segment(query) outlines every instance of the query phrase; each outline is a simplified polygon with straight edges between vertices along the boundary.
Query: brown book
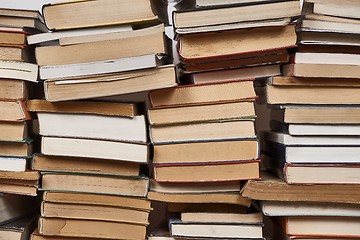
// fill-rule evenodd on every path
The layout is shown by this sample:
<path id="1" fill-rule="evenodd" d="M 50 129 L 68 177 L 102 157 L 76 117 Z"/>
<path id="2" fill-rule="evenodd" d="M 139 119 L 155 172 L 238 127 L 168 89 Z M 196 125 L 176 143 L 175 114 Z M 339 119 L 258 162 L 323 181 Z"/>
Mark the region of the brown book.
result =
<path id="1" fill-rule="evenodd" d="M 13 61 L 29 62 L 33 62 L 34 61 L 33 50 L 32 48 L 23 46 L 1 46 L 0 44 L 0 60 Z"/>
<path id="2" fill-rule="evenodd" d="M 1 128 L 0 135 L 0 139 L 4 141 L 20 141 L 25 139 L 29 137 L 31 129 L 32 123 L 31 121 L 17 122 L 1 122 L 0 120 L 0 130 Z"/>
<path id="3" fill-rule="evenodd" d="M 358 88 L 340 87 L 311 86 L 279 86 L 269 85 L 266 87 L 267 95 L 267 104 L 309 104 L 313 105 L 318 104 L 343 104 L 347 105 L 354 104 L 360 104 L 360 99 L 358 96 Z"/>
<path id="4" fill-rule="evenodd" d="M 39 11 L 35 10 L 16 9 L 1 8 L 0 9 L 0 15 L 3 16 L 12 16 L 16 17 L 33 18 L 40 18 L 40 14 Z"/>
<path id="5" fill-rule="evenodd" d="M 187 123 L 202 122 L 218 120 L 233 119 L 243 119 L 256 117 L 255 116 L 254 102 L 250 100 L 251 101 L 242 101 L 226 103 L 219 103 L 207 105 L 177 107 L 167 108 L 154 108 L 148 110 L 148 117 L 150 124 L 155 125 L 170 124 Z"/>
<path id="6" fill-rule="evenodd" d="M 72 192 L 64 192 L 48 191 L 44 191 L 43 197 L 43 201 L 55 203 L 63 203 L 91 205 L 111 206 L 116 207 L 126 207 L 136 209 L 141 209 L 147 211 L 151 211 L 151 202 L 144 198 L 138 198 L 121 196 L 109 195 L 96 194 Z"/>
<path id="7" fill-rule="evenodd" d="M 279 201 L 294 201 L 317 202 L 326 202 L 349 203 L 360 204 L 360 185 L 335 184 L 307 185 L 290 185 L 281 179 L 265 173 L 261 173 L 262 180 L 250 180 L 245 184 L 241 190 L 242 197 L 250 198 L 256 200 Z"/>
<path id="8" fill-rule="evenodd" d="M 22 17 L 10 15 L 0 15 L 0 20 L 2 28 L 3 27 L 11 27 L 20 28 L 24 27 L 28 28 L 37 29 L 44 32 L 48 31 L 44 24 L 39 18 L 27 17 Z M 39 17 L 39 13 L 35 13 L 38 14 Z"/>
<path id="9" fill-rule="evenodd" d="M 26 81 L 24 81 L 13 79 L 0 78 L 0 99 L 15 99 L 13 100 L 22 99 L 27 99 L 29 95 L 28 88 Z"/>
<path id="10" fill-rule="evenodd" d="M 79 2 L 77 1 L 71 1 L 64 4 L 61 3 L 44 5 L 43 10 L 43 14 L 48 28 L 57 30 L 64 29 L 78 28 L 113 25 L 120 24 L 142 22 L 157 19 L 152 11 L 150 2 L 143 0 L 139 1 L 135 6 L 127 1 L 123 0 L 106 0 L 103 2 L 96 2 L 89 0 Z M 92 10 L 96 9 L 96 11 Z"/>
<path id="11" fill-rule="evenodd" d="M 328 86 L 335 87 L 360 87 L 360 83 L 358 79 L 350 79 L 344 78 L 346 79 L 338 78 L 315 78 L 311 77 L 307 78 L 299 77 L 290 77 L 280 76 L 276 76 L 272 78 L 271 84 L 275 86 L 319 86 L 330 87 Z"/>
<path id="12" fill-rule="evenodd" d="M 30 116 L 26 108 L 26 105 L 24 101 L 20 100 L 1 100 L 0 103 L 0 109 L 2 109 L 2 111 L 0 111 L 0 121 L 19 122 L 23 121 L 31 119 L 30 118 Z"/>
<path id="13" fill-rule="evenodd" d="M 257 140 L 233 140 L 231 141 L 209 142 L 181 143 L 182 144 L 166 144 L 154 145 L 153 163 L 157 164 L 166 163 L 199 163 L 222 162 L 227 162 L 243 160 L 256 159 L 258 158 L 258 144 Z"/>
<path id="14" fill-rule="evenodd" d="M 139 177 L 138 178 L 130 177 L 123 177 L 107 176 L 95 175 L 73 174 L 49 173 L 45 173 L 42 177 L 42 187 L 44 190 L 55 191 L 71 191 L 87 193 L 109 194 L 118 195 L 128 196 L 145 197 L 147 194 L 149 184 L 148 179 Z"/>
<path id="15" fill-rule="evenodd" d="M 32 171 L 28 170 L 24 172 L 2 171 L 0 171 L 0 179 L 23 180 L 33 181 L 37 181 L 39 180 L 41 175 L 40 174 L 38 171 Z"/>
<path id="16" fill-rule="evenodd" d="M 37 196 L 37 191 L 38 187 L 36 186 L 18 185 L 11 184 L 5 183 L 1 183 L 1 180 L 0 182 L 0 192 L 5 193 L 22 195 L 31 196 Z"/>
<path id="17" fill-rule="evenodd" d="M 38 66 L 45 66 L 64 65 L 111 60 L 151 54 L 165 53 L 163 35 L 163 28 L 158 28 L 160 29 L 156 32 L 151 31 L 150 34 L 144 33 L 141 37 L 137 36 L 120 39 L 79 44 L 64 46 L 51 46 L 39 47 L 35 49 L 36 58 Z M 143 44 L 145 42 L 148 44 Z"/>
<path id="18" fill-rule="evenodd" d="M 233 102 L 241 100 L 257 98 L 253 86 L 253 80 L 245 80 L 243 81 L 234 81 L 218 83 L 186 85 L 173 88 L 162 89 L 150 91 L 149 96 L 150 103 L 153 108 L 159 107 L 182 106 L 197 105 L 201 105 L 213 103 L 226 102 Z"/>
<path id="19" fill-rule="evenodd" d="M 88 238 L 94 237 L 102 239 L 102 238 L 109 239 L 138 239 L 140 240 L 145 239 L 146 233 L 146 226 L 139 225 L 126 223 L 104 221 L 92 220 L 67 219 L 53 218 L 45 218 L 41 217 L 39 220 L 39 233 L 44 235 L 55 236 L 71 237 Z"/>
<path id="20" fill-rule="evenodd" d="M 30 239 L 31 240 L 79 240 L 79 238 L 77 237 L 70 237 L 52 236 L 47 236 L 39 234 L 38 229 L 37 229 L 31 234 Z M 84 240 L 96 240 L 99 238 L 81 238 Z"/>
<path id="21" fill-rule="evenodd" d="M 61 203 L 42 202 L 41 207 L 41 217 L 57 218 L 74 219 L 90 220 L 109 221 L 116 222 L 131 223 L 141 225 L 148 225 L 149 211 L 135 209 L 110 206 L 92 205 Z"/>
<path id="22" fill-rule="evenodd" d="M 154 165 L 154 179 L 159 182 L 201 182 L 224 181 L 232 181 L 254 179 L 259 179 L 259 160 L 248 161 L 248 162 L 243 161 L 228 163 L 218 164 L 212 164 L 180 165 L 168 164 L 158 165 Z"/>
<path id="23" fill-rule="evenodd" d="M 232 56 L 252 52 L 259 52 L 260 56 L 262 51 L 273 50 L 271 49 L 288 48 L 293 47 L 296 43 L 295 25 L 286 25 L 288 26 L 244 29 L 229 31 L 194 34 L 185 35 L 181 36 L 179 40 L 181 47 L 179 51 L 180 57 L 187 59 L 196 59 L 230 55 Z"/>
<path id="24" fill-rule="evenodd" d="M 124 94 L 146 91 L 163 88 L 177 86 L 174 68 L 173 66 L 166 66 L 162 67 L 149 69 L 132 71 L 123 73 L 109 74 L 102 75 L 91 77 L 86 77 L 75 79 L 61 79 L 47 80 L 44 82 L 45 96 L 48 101 L 57 101 L 72 100 L 102 97 Z"/>
<path id="25" fill-rule="evenodd" d="M 182 142 L 200 141 L 217 140 L 228 140 L 233 139 L 252 138 L 256 137 L 255 133 L 254 120 L 237 120 L 235 121 L 222 121 L 176 125 L 166 125 L 160 126 L 154 125 L 150 126 L 149 134 L 151 141 L 155 144 L 159 143 Z"/>
<path id="26" fill-rule="evenodd" d="M 325 124 L 358 124 L 360 120 L 360 107 L 349 106 L 345 107 L 345 106 L 338 107 L 340 106 L 298 106 L 292 105 L 290 106 L 283 106 L 277 109 L 272 109 L 270 114 L 271 119 L 276 121 L 288 123 Z"/>
<path id="27" fill-rule="evenodd" d="M 334 78 L 358 78 L 358 74 L 356 73 L 360 71 L 360 66 L 356 65 L 348 65 L 326 64 L 306 64 L 299 63 L 295 64 L 289 64 L 283 66 L 283 73 L 285 76 L 308 77 Z"/>
<path id="28" fill-rule="evenodd" d="M 117 161 L 102 159 L 83 158 L 71 157 L 55 156 L 35 155 L 32 160 L 32 169 L 39 171 L 54 171 L 58 172 L 79 173 L 90 173 L 110 175 L 129 176 L 139 176 L 140 170 L 140 164 L 133 162 Z"/>
<path id="29" fill-rule="evenodd" d="M 197 203 L 202 204 L 209 203 L 213 204 L 215 203 L 236 204 L 249 207 L 251 204 L 251 200 L 247 198 L 242 197 L 239 193 L 165 193 L 150 191 L 148 195 L 148 199 L 153 201 L 157 201 L 169 203 Z"/>
<path id="30" fill-rule="evenodd" d="M 33 100 L 27 100 L 26 104 L 28 111 L 33 112 L 40 112 L 63 113 L 71 113 L 90 114 L 94 114 L 114 116 L 121 116 L 132 117 L 138 115 L 142 112 L 139 104 L 133 103 L 102 102 L 96 101 L 69 101 L 59 102 L 53 103 L 45 100 L 35 99 Z"/>
<path id="31" fill-rule="evenodd" d="M 33 140 L 28 138 L 28 139 L 23 140 L 19 141 L 0 141 L 0 154 L 1 156 L 20 157 L 27 157 L 32 155 L 33 153 Z"/>
<path id="32" fill-rule="evenodd" d="M 0 45 L 8 46 L 19 45 L 25 45 L 26 43 L 27 32 L 25 32 L 23 28 L 18 28 L 4 27 L 0 27 Z"/>

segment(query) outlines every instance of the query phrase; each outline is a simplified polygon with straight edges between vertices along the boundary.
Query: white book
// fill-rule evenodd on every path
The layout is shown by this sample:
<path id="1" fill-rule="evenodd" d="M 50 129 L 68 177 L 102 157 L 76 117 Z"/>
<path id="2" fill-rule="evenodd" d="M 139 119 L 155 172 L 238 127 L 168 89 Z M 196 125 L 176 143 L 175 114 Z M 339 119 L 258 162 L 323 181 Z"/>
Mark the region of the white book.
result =
<path id="1" fill-rule="evenodd" d="M 26 169 L 27 160 L 26 158 L 8 157 L 0 157 L 0 171 L 9 171 L 20 172 L 24 172 Z"/>
<path id="2" fill-rule="evenodd" d="M 30 63 L 24 62 L 10 61 L 0 60 L 0 78 L 6 78 L 22 80 L 33 82 L 38 82 L 38 65 Z"/>
<path id="3" fill-rule="evenodd" d="M 360 209 L 358 205 L 354 204 L 327 203 L 310 202 L 289 202 L 267 201 L 260 201 L 261 210 L 265 216 L 273 216 L 271 217 L 280 216 L 345 216 L 360 217 Z"/>
<path id="4" fill-rule="evenodd" d="M 76 138 L 97 139 L 120 141 L 130 141 L 146 143 L 147 139 L 145 117 L 143 116 L 126 117 L 110 116 L 86 114 L 72 114 L 54 113 L 38 112 L 37 114 L 39 121 L 39 134 L 45 136 L 70 137 Z"/>
<path id="5" fill-rule="evenodd" d="M 313 9 L 313 13 L 340 17 L 351 18 L 360 19 L 360 7 L 357 2 L 357 5 L 346 5 L 341 2 L 336 3 L 338 4 L 329 3 L 323 4 L 319 4 L 315 3 Z"/>
<path id="6" fill-rule="evenodd" d="M 321 124 L 289 124 L 288 127 L 288 133 L 291 135 L 303 136 L 308 135 L 326 136 L 360 136 L 360 125 L 341 125 Z M 349 140 L 349 138 L 347 137 L 345 139 Z"/>
<path id="7" fill-rule="evenodd" d="M 63 65 L 49 66 L 41 66 L 39 72 L 40 70 L 40 78 L 44 80 L 47 79 L 51 79 L 66 78 L 93 75 L 111 73 L 143 69 L 150 68 L 155 68 L 157 65 L 157 56 L 153 54 L 146 55 L 119 59 L 94 62 L 74 64 Z"/>
<path id="8" fill-rule="evenodd" d="M 326 21 L 310 20 L 306 20 L 306 19 L 302 21 L 302 28 L 306 28 L 310 30 L 315 30 L 321 32 L 328 32 L 343 33 L 356 34 L 360 34 L 360 29 L 358 24 L 354 23 L 348 23 L 336 22 Z"/>
<path id="9" fill-rule="evenodd" d="M 267 131 L 261 133 L 262 138 L 266 140 L 282 144 L 289 146 L 360 146 L 360 138 L 356 136 L 292 136 L 288 134 L 276 132 Z"/>
<path id="10" fill-rule="evenodd" d="M 148 157 L 148 145 L 120 142 L 107 141 L 103 140 L 80 139 L 70 138 L 48 137 L 42 137 L 41 152 L 46 155 L 62 156 L 84 157 L 117 160 L 121 160 L 133 162 L 147 163 Z"/>
<path id="11" fill-rule="evenodd" d="M 348 65 L 352 65 L 359 66 L 360 64 L 360 54 L 354 54 L 332 53 L 303 53 L 297 52 L 295 55 L 295 63 L 298 64 L 322 64 L 326 65 L 327 64 Z"/>
<path id="12" fill-rule="evenodd" d="M 120 26 L 112 26 L 106 27 L 92 28 L 88 28 L 72 30 L 68 30 L 52 32 L 48 32 L 44 33 L 31 35 L 27 37 L 27 41 L 29 45 L 43 43 L 53 41 L 59 41 L 59 39 L 64 38 L 72 37 L 85 36 L 90 36 L 99 34 L 112 33 L 122 32 L 127 31 L 131 31 L 132 27 L 129 25 L 122 25 Z"/>

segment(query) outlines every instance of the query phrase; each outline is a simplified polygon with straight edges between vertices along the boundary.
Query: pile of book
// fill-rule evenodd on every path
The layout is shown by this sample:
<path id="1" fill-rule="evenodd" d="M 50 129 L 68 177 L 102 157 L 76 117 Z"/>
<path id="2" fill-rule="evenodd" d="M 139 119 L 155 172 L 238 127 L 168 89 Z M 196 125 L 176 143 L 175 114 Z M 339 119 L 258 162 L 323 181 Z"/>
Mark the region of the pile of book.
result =
<path id="1" fill-rule="evenodd" d="M 41 17 L 37 11 L 14 10 L 0 8 L 0 15 L 1 20 L 0 25 L 0 239 L 28 239 L 32 231 L 36 228 L 37 218 L 36 213 L 39 205 L 36 197 L 40 176 L 39 172 L 30 170 L 30 161 L 34 151 L 37 147 L 32 128 L 35 123 L 27 110 L 25 101 L 34 95 L 34 90 L 37 80 L 38 69 L 36 64 L 34 64 L 34 49 L 27 45 L 26 37 L 31 34 L 40 33 L 44 26 Z"/>
<path id="2" fill-rule="evenodd" d="M 262 133 L 262 153 L 264 165 L 288 184 L 295 185 L 283 188 L 303 190 L 307 188 L 319 189 L 328 198 L 324 198 L 318 203 L 301 202 L 297 203 L 262 203 L 266 207 L 277 207 L 274 213 L 269 213 L 270 216 L 284 216 L 286 221 L 279 221 L 287 234 L 294 238 L 307 239 L 317 237 L 327 239 L 331 237 L 360 237 L 360 219 L 357 211 L 358 205 L 350 205 L 344 203 L 359 203 L 357 198 L 354 194 L 351 202 L 346 197 L 339 199 L 331 195 L 339 195 L 344 191 L 355 192 L 359 188 L 360 180 L 359 156 L 360 150 L 359 99 L 358 95 L 359 87 L 360 52 L 358 43 L 354 43 L 360 37 L 357 25 L 351 22 L 359 21 L 360 4 L 353 2 L 347 5 L 333 1 L 305 0 L 303 8 L 303 18 L 299 35 L 299 51 L 295 53 L 293 63 L 284 66 L 284 76 L 274 77 L 271 84 L 266 87 L 267 103 L 271 105 L 271 131 Z M 325 202 L 336 202 L 339 204 L 330 204 Z M 300 194 L 311 195 L 305 191 Z M 330 193 L 325 193 L 330 189 L 334 190 Z M 285 196 L 282 201 L 289 201 Z M 301 184 L 312 184 L 306 187 Z M 346 41 L 351 38 L 355 41 Z M 309 196 L 310 201 L 315 201 Z"/>
<path id="3" fill-rule="evenodd" d="M 44 82 L 45 99 L 35 99 L 27 102 L 28 111 L 36 112 L 39 124 L 39 134 L 41 138 L 41 149 L 32 159 L 32 168 L 41 172 L 42 178 L 41 190 L 44 191 L 38 228 L 32 235 L 32 239 L 50 239 L 54 236 L 63 239 L 75 238 L 90 239 L 94 238 L 115 239 L 145 239 L 151 202 L 146 199 L 149 182 L 146 165 L 150 154 L 148 143 L 147 126 L 143 104 L 133 103 L 126 97 L 129 103 L 121 103 L 116 99 L 95 100 L 90 98 L 128 94 L 177 85 L 173 65 L 162 66 L 165 50 L 163 26 L 154 14 L 149 1 L 143 0 L 134 5 L 127 1 L 103 0 L 105 1 L 71 1 L 43 6 L 43 12 L 46 25 L 52 32 L 35 35 L 28 38 L 29 42 L 38 45 L 35 50 L 41 78 Z"/>

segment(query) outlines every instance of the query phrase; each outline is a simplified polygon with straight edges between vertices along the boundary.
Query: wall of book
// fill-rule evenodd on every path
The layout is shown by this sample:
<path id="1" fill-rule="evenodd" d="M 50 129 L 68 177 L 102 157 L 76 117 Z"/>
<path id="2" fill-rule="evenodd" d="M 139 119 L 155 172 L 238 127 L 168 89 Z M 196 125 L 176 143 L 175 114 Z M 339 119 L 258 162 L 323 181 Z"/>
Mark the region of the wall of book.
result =
<path id="1" fill-rule="evenodd" d="M 159 240 L 189 239 L 276 240 L 360 240 L 360 14 L 360 2 L 356 0 L 201 0 L 184 1 L 146 0 L 73 0 L 43 5 L 42 11 L 11 9 L 0 5 L 0 240 L 92 240 L 96 239 Z"/>

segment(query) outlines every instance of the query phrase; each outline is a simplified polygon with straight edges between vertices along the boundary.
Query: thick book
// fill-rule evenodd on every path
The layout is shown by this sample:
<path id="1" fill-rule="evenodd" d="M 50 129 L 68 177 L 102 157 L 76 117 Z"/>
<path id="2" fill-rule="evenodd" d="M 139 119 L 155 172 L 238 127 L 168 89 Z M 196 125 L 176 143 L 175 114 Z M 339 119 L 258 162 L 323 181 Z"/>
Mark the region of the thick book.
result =
<path id="1" fill-rule="evenodd" d="M 33 154 L 34 140 L 30 138 L 26 138 L 28 139 L 17 141 L 0 141 L 0 156 L 7 157 L 14 157 L 25 158 L 29 157 Z"/>
<path id="2" fill-rule="evenodd" d="M 44 191 L 43 197 L 43 201 L 46 202 L 56 203 L 63 204 L 76 204 L 91 205 L 95 205 L 113 207 L 129 208 L 141 210 L 148 211 L 152 210 L 151 206 L 151 202 L 145 198 L 137 198 L 124 196 L 110 195 L 96 194 L 90 193 L 68 192 Z"/>
<path id="3" fill-rule="evenodd" d="M 284 225 L 285 232 L 289 235 L 311 236 L 316 237 L 335 237 L 356 238 L 360 237 L 360 230 L 359 226 L 360 222 L 360 218 L 356 217 L 342 217 L 312 216 L 306 217 L 292 216 L 284 217 L 280 220 Z"/>
<path id="4" fill-rule="evenodd" d="M 37 154 L 33 156 L 31 167 L 34 170 L 45 172 L 61 172 L 72 173 L 99 174 L 108 175 L 131 176 L 139 176 L 140 172 L 140 163 L 121 161 L 112 160 L 89 158 L 69 157 L 55 156 L 51 156 L 39 155 Z"/>
<path id="5" fill-rule="evenodd" d="M 40 212 L 42 217 L 55 218 L 75 219 L 90 220 L 108 221 L 117 222 L 129 223 L 141 225 L 148 225 L 149 211 L 128 208 L 108 206 L 94 205 L 77 204 L 65 203 L 67 204 L 60 203 L 42 202 L 41 205 Z"/>
<path id="6" fill-rule="evenodd" d="M 74 113 L 79 114 L 88 114 L 110 116 L 128 117 L 131 118 L 138 115 L 142 113 L 141 105 L 136 103 L 105 102 L 95 101 L 66 101 L 53 103 L 45 100 L 35 99 L 31 100 L 27 100 L 26 104 L 28 111 L 33 112 L 63 113 L 66 114 Z"/>
<path id="7" fill-rule="evenodd" d="M 42 189 L 49 191 L 57 191 L 76 192 L 89 193 L 108 194 L 139 197 L 146 197 L 148 190 L 149 180 L 144 177 L 127 177 L 109 176 L 95 175 L 75 174 L 53 173 L 44 173 L 42 176 Z"/>
<path id="8" fill-rule="evenodd" d="M 208 105 L 192 106 L 175 107 L 163 108 L 150 108 L 148 111 L 148 120 L 151 125 L 158 125 L 202 122 L 219 120 L 232 119 L 243 119 L 254 118 L 256 114 L 255 115 L 254 101 L 248 100 L 250 101 L 243 101 L 224 103 L 217 103 Z"/>
<path id="9" fill-rule="evenodd" d="M 14 122 L 10 122 L 0 121 L 0 129 L 3 129 L 0 133 L 0 139 L 6 141 L 20 141 L 30 137 L 33 124 L 33 122 L 32 121 Z"/>
<path id="10" fill-rule="evenodd" d="M 163 27 L 159 27 L 154 30 L 153 28 L 147 28 L 148 31 L 143 30 L 141 35 L 139 37 L 136 31 L 132 31 L 127 37 L 112 40 L 102 41 L 95 41 L 81 44 L 77 44 L 62 46 L 49 46 L 39 47 L 35 49 L 37 64 L 42 67 L 47 66 L 67 65 L 91 62 L 108 61 L 116 59 L 121 59 L 145 55 L 154 55 L 158 53 L 165 53 L 164 40 L 164 31 Z"/>
<path id="11" fill-rule="evenodd" d="M 4 224 L 5 223 L 13 221 L 17 219 L 18 218 L 23 217 L 34 212 L 34 209 L 30 207 L 29 206 L 28 204 L 32 205 L 37 203 L 37 199 L 33 197 L 24 196 L 12 194 L 4 194 L 0 195 L 0 226 Z"/>
<path id="12" fill-rule="evenodd" d="M 341 106 L 333 105 L 329 106 L 317 105 L 283 105 L 278 108 L 271 109 L 270 118 L 274 120 L 287 123 L 304 124 L 358 124 L 360 120 L 360 108 L 356 106 Z"/>
<path id="13" fill-rule="evenodd" d="M 14 61 L 0 60 L 0 77 L 3 78 L 22 80 L 33 82 L 38 82 L 38 65 L 31 63 Z"/>
<path id="14" fill-rule="evenodd" d="M 69 237 L 76 237 L 84 239 L 88 238 L 105 239 L 145 239 L 146 233 L 146 226 L 139 225 L 126 223 L 105 221 L 93 220 L 70 219 L 52 218 L 45 218 L 41 217 L 39 220 L 39 233 L 48 236 L 59 236 L 68 238 Z"/>
<path id="15" fill-rule="evenodd" d="M 197 142 L 173 144 L 161 144 L 153 146 L 153 163 L 157 164 L 164 163 L 162 164 L 181 163 L 200 163 L 223 162 L 227 162 L 243 160 L 257 159 L 259 155 L 258 141 L 254 139 L 240 139 L 242 140 L 220 141 L 215 141 Z"/>
<path id="16" fill-rule="evenodd" d="M 114 160 L 120 160 L 133 162 L 146 163 L 148 162 L 149 149 L 148 145 L 144 144 L 125 142 L 118 142 L 102 140 L 86 139 L 67 138 L 53 137 L 47 137 L 43 136 L 42 138 L 41 153 L 48 155 L 58 156 L 81 157 L 96 158 Z"/>
<path id="17" fill-rule="evenodd" d="M 0 121 L 13 122 L 22 122 L 30 119 L 31 117 L 26 107 L 25 101 L 21 100 L 1 100 L 0 103 L 0 107 L 2 110 L 0 113 Z"/>
<path id="18" fill-rule="evenodd" d="M 360 194 L 356 191 L 360 191 L 360 187 L 357 183 L 352 185 L 346 184 L 302 184 L 290 185 L 281 179 L 267 173 L 261 172 L 262 180 L 249 180 L 242 188 L 240 192 L 243 197 L 250 198 L 254 200 L 279 201 L 288 201 L 320 202 L 349 203 L 360 204 Z"/>
<path id="19" fill-rule="evenodd" d="M 199 123 L 160 126 L 154 125 L 150 126 L 149 134 L 152 143 L 156 144 L 169 143 L 189 142 L 212 141 L 226 140 L 243 139 L 252 139 L 256 137 L 255 132 L 254 120 L 237 120 L 235 121 L 222 121 Z"/>
<path id="20" fill-rule="evenodd" d="M 255 92 L 253 85 L 253 80 L 245 80 L 243 81 L 233 81 L 218 83 L 200 84 L 196 84 L 180 86 L 172 88 L 162 89 L 150 91 L 149 96 L 149 100 L 151 107 L 156 108 L 176 106 L 203 105 L 212 103 L 225 102 L 233 102 L 241 100 L 257 98 Z"/>
<path id="21" fill-rule="evenodd" d="M 44 85 L 45 96 L 47 100 L 52 102 L 59 101 L 84 99 L 91 98 L 111 96 L 123 94 L 133 93 L 152 90 L 177 86 L 174 68 L 173 66 L 163 66 L 165 67 L 152 68 L 127 72 L 101 75 L 98 76 L 77 78 L 45 80 Z"/>
<path id="22" fill-rule="evenodd" d="M 334 105 L 339 104 L 347 105 L 354 104 L 352 105 L 360 104 L 359 98 L 357 98 L 357 94 L 358 88 L 343 87 L 339 87 L 311 86 L 279 86 L 269 85 L 266 87 L 267 101 L 268 104 L 307 104 L 311 105 L 324 104 L 330 104 Z M 335 98 L 334 96 L 339 96 Z"/>
<path id="23" fill-rule="evenodd" d="M 186 237 L 191 238 L 212 238 L 210 237 L 219 238 L 235 239 L 239 238 L 254 239 L 262 239 L 262 227 L 263 227 L 261 223 L 241 224 L 225 224 L 213 222 L 211 223 L 191 222 L 187 222 L 176 219 L 170 219 L 169 226 L 170 232 L 173 237 L 186 238 Z"/>
<path id="24" fill-rule="evenodd" d="M 28 240 L 32 232 L 36 229 L 37 225 L 38 216 L 33 214 L 29 214 L 31 215 L 24 216 L 7 223 L 3 224 L 0 225 L 0 235 L 1 239 L 22 240 Z"/>
<path id="25" fill-rule="evenodd" d="M 311 202 L 291 202 L 269 201 L 261 201 L 260 206 L 262 211 L 265 216 L 318 216 L 343 216 L 360 217 L 360 210 L 356 204 L 345 204 L 333 203 L 321 202 L 315 203 Z"/>
<path id="26" fill-rule="evenodd" d="M 259 160 L 250 160 L 248 161 L 241 161 L 228 163 L 202 164 L 158 164 L 154 165 L 154 179 L 159 182 L 212 182 L 217 181 L 221 182 L 230 181 L 246 180 L 251 179 L 259 179 Z M 177 173 L 181 172 L 181 174 Z"/>
<path id="27" fill-rule="evenodd" d="M 130 23 L 140 23 L 142 22 L 156 19 L 156 17 L 152 11 L 150 2 L 145 0 L 139 1 L 137 5 L 135 6 L 126 1 L 111 0 L 107 0 L 104 2 L 97 2 L 87 0 L 85 1 L 69 1 L 65 3 L 49 4 L 43 6 L 43 13 L 46 24 L 49 29 L 56 30 L 102 26 Z M 95 8 L 97 11 L 93 11 Z"/>
<path id="28" fill-rule="evenodd" d="M 244 29 L 229 31 L 204 33 L 183 35 L 179 38 L 179 54 L 182 59 L 192 59 L 213 58 L 217 57 L 224 58 L 225 56 L 234 58 L 237 54 L 241 58 L 241 54 L 258 53 L 261 55 L 263 51 L 269 51 L 282 48 L 292 48 L 296 43 L 295 25 L 288 25 L 287 26 L 260 28 Z M 206 46 L 206 51 L 204 51 L 204 46 Z"/>
<path id="29" fill-rule="evenodd" d="M 14 79 L 0 78 L 0 98 L 3 99 L 27 99 L 29 95 L 29 85 L 24 81 Z"/>
<path id="30" fill-rule="evenodd" d="M 173 18 L 175 28 L 185 28 L 202 26 L 228 24 L 227 23 L 247 22 L 282 18 L 300 16 L 300 6 L 299 1 L 286 1 L 284 2 L 274 2 L 245 6 L 230 6 L 218 8 L 203 8 L 179 12 L 175 12 Z"/>
<path id="31" fill-rule="evenodd" d="M 43 136 L 51 136 L 75 138 L 96 139 L 100 140 L 119 141 L 145 143 L 147 142 L 147 127 L 144 115 L 134 116 L 130 118 L 115 116 L 98 115 L 88 114 L 64 113 L 60 113 L 38 112 L 37 115 L 39 123 L 39 134 Z"/>

